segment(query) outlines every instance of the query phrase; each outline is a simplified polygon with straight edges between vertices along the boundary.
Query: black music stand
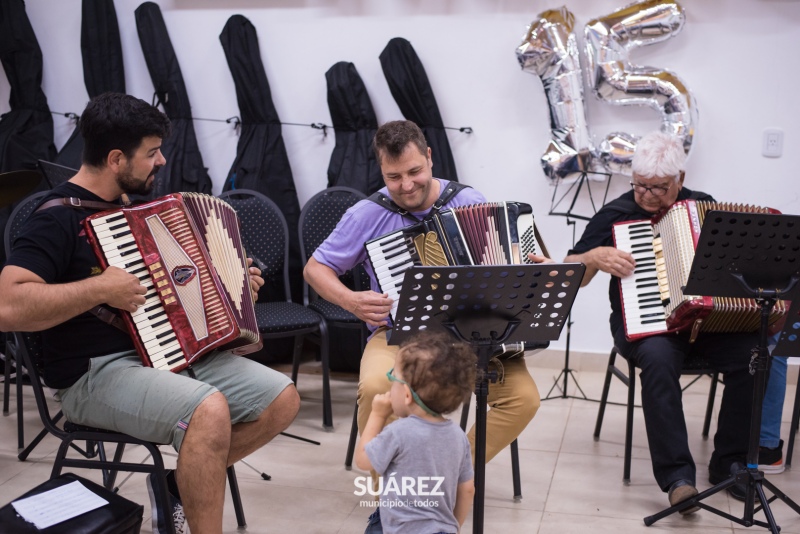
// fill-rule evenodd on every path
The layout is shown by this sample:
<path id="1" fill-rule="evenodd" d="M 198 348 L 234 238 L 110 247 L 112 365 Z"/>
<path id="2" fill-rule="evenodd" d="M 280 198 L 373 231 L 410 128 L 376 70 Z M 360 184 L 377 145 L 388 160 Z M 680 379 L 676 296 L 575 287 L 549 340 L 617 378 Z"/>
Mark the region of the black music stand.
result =
<path id="1" fill-rule="evenodd" d="M 559 187 L 560 181 L 556 182 L 551 201 L 551 205 L 548 215 L 565 216 L 567 225 L 572 227 L 572 247 L 575 245 L 576 219 L 589 221 L 592 217 L 574 213 L 574 207 L 585 184 L 594 214 L 597 210 L 591 186 L 591 176 L 605 176 L 606 181 L 601 206 L 605 205 L 610 184 L 611 174 L 604 172 L 582 171 L 576 181 L 571 183 L 565 192 L 559 196 Z M 553 384 L 548 392 L 541 400 L 548 400 L 558 398 L 577 398 L 575 399 L 598 401 L 594 399 L 589 399 L 580 386 L 574 373 L 569 365 L 571 337 L 571 327 L 573 323 L 570 313 L 566 324 L 567 332 L 565 347 L 565 354 L 564 367 L 555 379 Z M 573 396 L 567 394 L 568 382 L 570 376 L 581 396 Z M 572 194 L 568 208 L 564 212 L 556 211 L 567 198 Z M 550 395 L 557 387 L 561 393 L 554 396 Z M 563 386 L 559 386 L 559 382 L 563 379 Z"/>
<path id="2" fill-rule="evenodd" d="M 473 516 L 473 533 L 483 533 L 487 400 L 489 383 L 497 380 L 496 372 L 488 370 L 489 361 L 497 348 L 504 343 L 549 341 L 558 339 L 580 286 L 585 269 L 583 264 L 550 264 L 528 265 L 419 267 L 413 267 L 406 272 L 389 344 L 396 345 L 422 330 L 445 329 L 461 340 L 471 344 L 478 356 L 478 373 L 476 381 L 475 492 Z"/>
<path id="3" fill-rule="evenodd" d="M 800 216 L 713 211 L 706 214 L 691 270 L 684 294 L 736 298 L 754 298 L 761 307 L 761 321 L 758 346 L 753 349 L 750 370 L 755 380 L 746 466 L 735 472 L 732 477 L 693 497 L 644 519 L 647 527 L 662 518 L 686 508 L 697 506 L 736 523 L 748 527 L 755 525 L 768 529 L 775 534 L 780 530 L 775 521 L 769 503 L 779 498 L 800 515 L 800 507 L 764 477 L 764 473 L 758 470 L 759 443 L 763 397 L 766 386 L 769 354 L 767 343 L 770 312 L 778 299 L 797 300 L 800 294 L 796 289 L 800 276 Z M 736 484 L 747 484 L 743 518 L 739 518 L 704 504 L 702 500 Z M 762 510 L 767 521 L 755 520 L 753 515 Z M 774 495 L 768 499 L 764 492 L 764 486 Z M 755 498 L 762 504 L 755 508 Z"/>

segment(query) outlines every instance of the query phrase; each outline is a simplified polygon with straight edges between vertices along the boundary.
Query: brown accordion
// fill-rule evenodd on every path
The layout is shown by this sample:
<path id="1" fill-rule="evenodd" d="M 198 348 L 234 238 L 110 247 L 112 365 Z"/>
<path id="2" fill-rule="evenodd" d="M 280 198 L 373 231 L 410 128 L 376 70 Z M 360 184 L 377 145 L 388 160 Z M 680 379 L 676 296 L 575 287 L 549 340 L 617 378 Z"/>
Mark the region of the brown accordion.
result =
<path id="1" fill-rule="evenodd" d="M 628 221 L 615 224 L 613 230 L 615 247 L 632 254 L 637 263 L 633 275 L 619 280 L 626 338 L 632 340 L 664 333 L 691 330 L 690 340 L 694 341 L 699 332 L 750 332 L 758 330 L 760 323 L 760 308 L 753 299 L 683 295 L 682 288 L 686 285 L 705 216 L 710 210 L 717 210 L 746 213 L 780 213 L 772 209 L 740 204 L 686 200 L 675 203 L 670 209 L 650 220 Z M 787 313 L 784 301 L 778 301 L 773 309 L 769 324 L 774 323 Z"/>
<path id="2" fill-rule="evenodd" d="M 257 325 L 250 287 L 249 274 L 240 234 L 238 217 L 230 205 L 212 196 L 194 193 L 170 194 L 145 204 L 94 214 L 83 221 L 89 240 L 103 268 L 115 266 L 138 277 L 147 290 L 146 303 L 133 313 L 121 312 L 144 364 L 159 369 L 177 372 L 187 367 L 203 355 L 214 349 L 232 350 L 235 354 L 246 354 L 260 349 L 262 345 Z"/>
<path id="3" fill-rule="evenodd" d="M 517 202 L 496 202 L 470 205 L 442 210 L 420 222 L 368 241 L 365 246 L 381 291 L 387 293 L 394 302 L 390 317 L 395 318 L 405 271 L 415 265 L 428 266 L 471 265 L 495 265 L 531 263 L 526 254 L 549 255 L 537 230 L 530 205 Z"/>

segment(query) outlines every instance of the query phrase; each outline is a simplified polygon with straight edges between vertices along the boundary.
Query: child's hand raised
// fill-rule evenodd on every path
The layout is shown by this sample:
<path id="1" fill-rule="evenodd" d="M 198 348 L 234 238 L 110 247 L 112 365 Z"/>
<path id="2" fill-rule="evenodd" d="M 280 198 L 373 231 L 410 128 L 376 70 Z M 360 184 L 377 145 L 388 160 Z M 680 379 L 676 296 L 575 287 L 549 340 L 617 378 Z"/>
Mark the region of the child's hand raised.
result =
<path id="1" fill-rule="evenodd" d="M 388 418 L 393 412 L 391 400 L 391 393 L 389 392 L 388 392 L 374 396 L 372 403 L 372 412 L 384 418 Z"/>

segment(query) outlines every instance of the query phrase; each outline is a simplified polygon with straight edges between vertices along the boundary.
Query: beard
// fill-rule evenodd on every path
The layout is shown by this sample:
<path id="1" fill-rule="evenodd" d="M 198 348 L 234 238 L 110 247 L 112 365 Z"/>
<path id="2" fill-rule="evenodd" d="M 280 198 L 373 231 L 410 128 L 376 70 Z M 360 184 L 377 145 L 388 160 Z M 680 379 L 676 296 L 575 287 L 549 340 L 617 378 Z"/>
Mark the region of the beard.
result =
<path id="1" fill-rule="evenodd" d="M 148 195 L 152 190 L 155 180 L 154 176 L 160 167 L 155 167 L 145 180 L 138 180 L 133 174 L 130 169 L 127 169 L 116 178 L 118 187 L 125 193 L 129 195 Z"/>

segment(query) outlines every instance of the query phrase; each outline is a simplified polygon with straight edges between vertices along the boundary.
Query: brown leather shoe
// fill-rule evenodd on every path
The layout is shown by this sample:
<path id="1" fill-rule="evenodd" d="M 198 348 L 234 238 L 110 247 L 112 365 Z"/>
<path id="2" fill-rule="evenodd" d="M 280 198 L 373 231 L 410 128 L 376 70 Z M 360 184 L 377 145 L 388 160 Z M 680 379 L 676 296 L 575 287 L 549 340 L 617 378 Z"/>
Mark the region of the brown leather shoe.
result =
<path id="1" fill-rule="evenodd" d="M 670 488 L 668 494 L 669 501 L 671 506 L 674 506 L 698 494 L 698 490 L 687 480 L 677 480 Z M 696 512 L 701 509 L 697 506 L 691 506 L 678 512 L 682 515 L 687 515 Z"/>

